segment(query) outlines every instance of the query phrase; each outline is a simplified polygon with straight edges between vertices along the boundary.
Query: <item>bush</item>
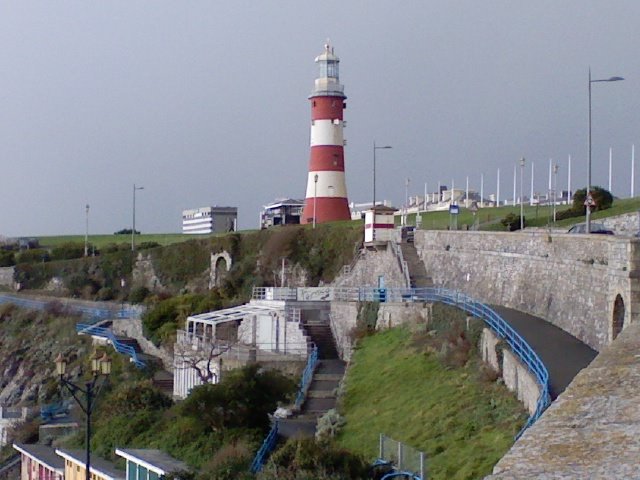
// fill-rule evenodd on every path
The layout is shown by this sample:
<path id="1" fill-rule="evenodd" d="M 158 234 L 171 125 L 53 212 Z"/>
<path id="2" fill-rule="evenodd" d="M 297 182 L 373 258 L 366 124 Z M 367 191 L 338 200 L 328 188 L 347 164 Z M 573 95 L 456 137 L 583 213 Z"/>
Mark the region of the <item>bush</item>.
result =
<path id="1" fill-rule="evenodd" d="M 66 260 L 80 258 L 84 256 L 84 244 L 76 242 L 66 242 L 62 244 L 53 248 L 51 254 L 51 260 Z M 88 247 L 91 249 L 91 246 Z"/>
<path id="2" fill-rule="evenodd" d="M 5 250 L 0 250 L 0 267 L 9 267 L 15 265 L 15 255 L 13 251 Z"/>
<path id="3" fill-rule="evenodd" d="M 150 295 L 150 291 L 147 287 L 143 286 L 139 286 L 132 289 L 130 293 L 128 298 L 130 303 L 138 304 L 143 303 L 148 296 Z"/>
<path id="4" fill-rule="evenodd" d="M 611 207 L 613 203 L 613 195 L 607 190 L 598 186 L 591 186 L 591 194 L 595 202 L 595 207 L 592 207 L 592 211 L 598 211 L 607 209 Z M 584 204 L 586 197 L 586 188 L 578 190 L 574 193 L 572 211 L 581 212 L 580 215 L 584 215 L 586 212 L 586 207 Z"/>
<path id="5" fill-rule="evenodd" d="M 23 251 L 18 254 L 16 259 L 16 263 L 26 263 L 49 262 L 50 258 L 49 252 L 45 249 L 31 249 Z"/>
<path id="6" fill-rule="evenodd" d="M 520 216 L 513 213 L 509 213 L 502 219 L 500 223 L 507 228 L 508 231 L 515 231 L 520 229 L 521 220 Z M 522 216 L 523 224 L 526 228 L 526 219 Z"/>

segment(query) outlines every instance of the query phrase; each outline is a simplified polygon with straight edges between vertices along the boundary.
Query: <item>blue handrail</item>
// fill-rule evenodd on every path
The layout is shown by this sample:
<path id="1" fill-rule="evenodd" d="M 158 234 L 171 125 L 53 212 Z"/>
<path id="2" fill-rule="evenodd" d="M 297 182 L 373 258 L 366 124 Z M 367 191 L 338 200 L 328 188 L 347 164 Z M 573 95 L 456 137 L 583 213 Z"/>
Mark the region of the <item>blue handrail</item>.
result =
<path id="1" fill-rule="evenodd" d="M 133 363 L 139 368 L 145 368 L 146 364 L 143 360 L 139 358 L 138 354 L 134 348 L 118 340 L 111 330 L 106 328 L 96 326 L 92 324 L 84 324 L 80 323 L 76 325 L 76 332 L 108 339 L 118 353 L 124 354 L 130 356 Z"/>
<path id="2" fill-rule="evenodd" d="M 308 357 L 306 365 L 302 375 L 295 401 L 296 409 L 299 409 L 304 401 L 307 389 L 312 380 L 314 371 L 318 361 L 318 348 L 314 345 L 311 352 Z M 256 455 L 251 465 L 251 472 L 255 474 L 261 470 L 267 457 L 275 447 L 277 440 L 278 424 L 276 419 L 273 426 Z"/>
<path id="3" fill-rule="evenodd" d="M 516 436 L 516 439 L 520 437 L 524 431 L 536 421 L 550 404 L 549 385 L 549 375 L 546 367 L 540 358 L 533 349 L 506 321 L 489 306 L 474 299 L 466 294 L 442 288 L 418 288 L 416 289 L 387 289 L 387 297 L 393 301 L 416 301 L 439 302 L 457 307 L 474 316 L 483 320 L 491 330 L 506 341 L 512 351 L 534 376 L 541 389 L 541 393 L 538 399 L 535 412 L 530 416 L 524 426 Z M 376 299 L 376 289 L 372 287 L 361 287 L 352 293 L 345 291 L 340 293 L 349 297 L 356 295 L 359 299 Z"/>
<path id="4" fill-rule="evenodd" d="M 278 422 L 276 419 L 269 433 L 263 442 L 263 443 L 252 462 L 250 469 L 251 473 L 255 474 L 259 472 L 262 468 L 267 457 L 275 447 L 277 442 L 278 430 Z"/>
<path id="5" fill-rule="evenodd" d="M 318 350 L 317 346 L 314 346 L 311 353 L 307 359 L 307 363 L 303 372 L 298 391 L 296 395 L 295 406 L 299 409 L 303 403 L 306 393 L 307 388 L 310 383 L 312 379 L 313 375 L 318 359 Z"/>

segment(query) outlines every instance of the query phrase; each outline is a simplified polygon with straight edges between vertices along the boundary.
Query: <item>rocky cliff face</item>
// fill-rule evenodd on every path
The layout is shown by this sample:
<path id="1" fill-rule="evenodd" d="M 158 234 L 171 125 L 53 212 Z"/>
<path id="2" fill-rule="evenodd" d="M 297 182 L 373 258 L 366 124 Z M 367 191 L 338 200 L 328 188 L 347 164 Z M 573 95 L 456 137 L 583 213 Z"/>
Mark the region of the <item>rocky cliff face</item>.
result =
<path id="1" fill-rule="evenodd" d="M 54 360 L 59 351 L 71 357 L 82 356 L 89 352 L 91 347 L 89 338 L 78 336 L 75 331 L 76 318 L 62 315 L 58 311 L 38 312 L 19 309 L 10 304 L 0 305 L 0 406 L 12 406 L 17 405 L 36 406 L 46 401 L 59 386 L 54 374 Z"/>

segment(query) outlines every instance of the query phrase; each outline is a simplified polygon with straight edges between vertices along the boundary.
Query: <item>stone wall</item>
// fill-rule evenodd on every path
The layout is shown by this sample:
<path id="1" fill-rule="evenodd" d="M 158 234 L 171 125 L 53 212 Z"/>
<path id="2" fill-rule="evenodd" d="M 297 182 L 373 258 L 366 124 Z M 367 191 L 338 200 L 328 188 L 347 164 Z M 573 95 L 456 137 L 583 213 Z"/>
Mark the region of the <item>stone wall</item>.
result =
<path id="1" fill-rule="evenodd" d="M 169 371 L 173 371 L 173 354 L 162 348 L 158 348 L 144 336 L 143 331 L 142 322 L 140 318 L 134 319 L 114 319 L 112 322 L 112 329 L 114 334 L 128 337 L 136 339 L 141 348 L 144 353 L 160 358 L 165 370 Z"/>
<path id="2" fill-rule="evenodd" d="M 626 214 L 595 220 L 596 223 L 601 223 L 607 228 L 614 231 L 618 235 L 634 235 L 640 231 L 640 211 Z"/>
<path id="3" fill-rule="evenodd" d="M 621 310 L 625 325 L 639 320 L 640 287 L 636 278 L 640 275 L 640 239 L 600 235 L 580 235 L 521 232 L 479 232 L 417 231 L 415 238 L 415 245 L 429 275 L 433 278 L 435 285 L 462 291 L 486 303 L 503 305 L 542 317 L 575 336 L 596 350 L 608 344 L 618 334 L 614 329 L 614 304 L 619 294 L 624 306 Z"/>
<path id="4" fill-rule="evenodd" d="M 380 249 L 363 250 L 358 259 L 347 272 L 340 275 L 336 278 L 332 285 L 335 287 L 358 287 L 362 286 L 377 287 L 380 276 L 384 277 L 384 285 L 388 288 L 405 288 L 405 280 L 398 259 L 394 254 L 391 248 L 382 246 Z"/>
<path id="5" fill-rule="evenodd" d="M 14 267 L 0 267 L 0 286 L 7 286 L 13 288 L 14 284 L 13 279 L 14 271 Z"/>

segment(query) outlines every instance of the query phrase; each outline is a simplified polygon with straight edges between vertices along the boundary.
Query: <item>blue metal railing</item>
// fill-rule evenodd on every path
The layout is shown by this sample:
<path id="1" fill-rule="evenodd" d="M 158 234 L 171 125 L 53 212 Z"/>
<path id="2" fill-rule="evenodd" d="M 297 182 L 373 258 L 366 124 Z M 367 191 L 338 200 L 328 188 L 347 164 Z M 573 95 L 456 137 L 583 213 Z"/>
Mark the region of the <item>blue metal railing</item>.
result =
<path id="1" fill-rule="evenodd" d="M 312 379 L 313 375 L 318 359 L 318 350 L 317 346 L 314 346 L 311 353 L 307 359 L 307 363 L 303 372 L 298 391 L 296 395 L 295 405 L 298 410 L 300 408 L 304 400 L 306 394 L 307 388 L 310 383 Z"/>
<path id="2" fill-rule="evenodd" d="M 432 302 L 439 302 L 457 307 L 474 316 L 482 319 L 493 332 L 506 341 L 512 351 L 534 376 L 541 390 L 537 403 L 535 412 L 531 415 L 522 429 L 515 437 L 519 438 L 525 430 L 535 422 L 550 404 L 549 385 L 549 375 L 545 365 L 530 345 L 501 317 L 489 306 L 474 299 L 466 294 L 442 288 L 421 288 L 417 289 L 386 289 L 385 296 L 386 301 L 407 302 L 421 301 Z M 370 287 L 335 289 L 334 298 L 339 300 L 380 301 L 379 289 Z"/>
<path id="3" fill-rule="evenodd" d="M 267 457 L 273 450 L 277 442 L 278 430 L 278 422 L 276 419 L 269 433 L 263 442 L 262 446 L 260 448 L 251 464 L 250 471 L 254 474 L 258 473 L 262 468 Z"/>
<path id="4" fill-rule="evenodd" d="M 307 363 L 303 372 L 296 397 L 295 402 L 296 409 L 300 408 L 305 398 L 307 389 L 313 377 L 313 374 L 318 361 L 318 348 L 314 345 L 307 359 Z M 278 424 L 276 419 L 273 426 L 256 455 L 251 465 L 251 472 L 255 474 L 261 470 L 267 457 L 273 450 L 277 442 Z"/>
<path id="5" fill-rule="evenodd" d="M 40 410 L 40 415 L 43 421 L 46 422 L 50 421 L 58 415 L 64 414 L 68 414 L 69 412 L 70 405 L 68 400 L 64 400 L 57 403 L 43 405 Z"/>
<path id="6" fill-rule="evenodd" d="M 92 324 L 86 324 L 80 323 L 76 325 L 76 332 L 100 337 L 109 340 L 117 352 L 131 357 L 131 361 L 139 368 L 145 368 L 146 364 L 139 356 L 135 349 L 133 347 L 122 342 L 116 337 L 110 329 L 96 326 Z"/>
<path id="7" fill-rule="evenodd" d="M 86 322 L 94 323 L 111 318 L 135 318 L 139 317 L 139 312 L 131 308 L 126 308 L 123 304 L 120 308 L 98 307 L 94 307 L 78 304 L 63 303 L 53 297 L 51 300 L 40 300 L 4 294 L 0 294 L 0 304 L 11 303 L 19 307 L 34 310 L 44 310 L 56 302 L 60 302 L 63 309 L 71 313 L 81 315 Z"/>

